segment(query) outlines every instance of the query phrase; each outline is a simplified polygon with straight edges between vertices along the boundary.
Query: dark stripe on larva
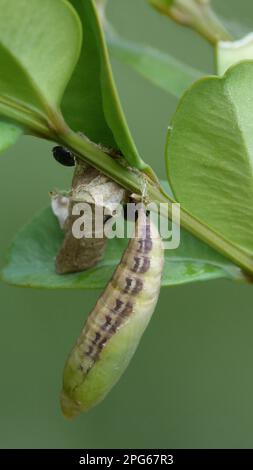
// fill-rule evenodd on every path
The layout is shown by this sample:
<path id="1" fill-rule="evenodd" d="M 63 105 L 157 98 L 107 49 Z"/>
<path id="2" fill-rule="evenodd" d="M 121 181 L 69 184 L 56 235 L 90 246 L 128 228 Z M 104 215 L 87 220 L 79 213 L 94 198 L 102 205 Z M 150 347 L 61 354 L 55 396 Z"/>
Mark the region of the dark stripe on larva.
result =
<path id="1" fill-rule="evenodd" d="M 108 315 L 106 315 L 105 319 L 106 319 L 105 323 L 101 326 L 101 329 L 104 331 L 106 331 L 111 324 L 112 322 L 112 318 Z"/>
<path id="2" fill-rule="evenodd" d="M 101 338 L 101 334 L 98 332 L 97 331 L 94 339 L 92 342 L 95 346 L 96 344 L 99 340 Z"/>
<path id="3" fill-rule="evenodd" d="M 133 309 L 133 304 L 131 302 L 127 302 L 125 305 L 123 310 L 121 311 L 120 316 L 124 317 L 130 315 L 132 313 Z"/>
<path id="4" fill-rule="evenodd" d="M 131 276 L 131 271 L 135 273 L 145 274 L 150 268 L 151 263 L 152 251 L 154 244 L 151 235 L 151 229 L 149 221 L 141 223 L 139 238 L 130 241 L 129 246 L 124 255 L 123 262 L 120 266 L 121 269 L 117 270 L 117 274 L 111 280 L 111 288 L 110 295 L 108 291 L 105 298 L 100 298 L 105 305 L 101 312 L 95 311 L 94 313 L 98 327 L 90 339 L 86 349 L 85 355 L 94 363 L 98 360 L 101 353 L 106 344 L 122 325 L 127 317 L 131 315 L 134 309 L 134 302 L 131 301 L 131 295 L 138 295 L 144 288 L 144 278 L 136 276 Z M 109 306 L 105 301 L 108 298 L 112 299 L 114 303 Z M 93 365 L 88 363 L 86 367 L 86 373 L 90 370 Z M 126 299 L 120 296 L 120 292 L 130 296 Z"/>
<path id="5" fill-rule="evenodd" d="M 88 356 L 92 356 L 91 355 L 93 351 L 93 348 L 90 344 L 89 349 L 84 353 Z"/>
<path id="6" fill-rule="evenodd" d="M 103 332 L 106 332 L 106 334 L 101 340 L 101 333 L 96 331 L 95 337 L 92 341 L 92 343 L 89 347 L 85 354 L 89 357 L 94 361 L 97 359 L 101 351 L 104 347 L 110 338 L 117 330 L 120 326 L 124 320 L 124 318 L 131 314 L 133 310 L 133 305 L 130 301 L 125 303 L 119 300 L 121 299 L 116 299 L 116 305 L 113 311 L 121 309 L 113 321 L 112 316 L 106 315 L 105 318 L 106 321 L 100 327 Z M 96 350 L 92 345 L 96 346 L 98 346 Z M 99 339 L 101 341 L 98 343 Z"/>
<path id="7" fill-rule="evenodd" d="M 121 300 L 117 298 L 116 300 L 116 304 L 114 308 L 112 309 L 113 313 L 115 313 L 119 312 L 123 305 L 124 304 L 122 300 L 121 302 Z"/>
<path id="8" fill-rule="evenodd" d="M 109 331 L 110 335 L 111 336 L 116 333 L 117 329 L 118 329 L 122 322 L 119 320 L 118 319 L 115 323 L 115 324 L 112 325 Z"/>
<path id="9" fill-rule="evenodd" d="M 108 341 L 109 337 L 105 337 L 98 345 L 99 350 L 102 350 L 107 341 Z"/>
<path id="10" fill-rule="evenodd" d="M 135 263 L 132 269 L 133 272 L 138 273 L 145 273 L 149 270 L 150 266 L 150 258 L 148 257 L 141 257 L 135 256 L 134 259 Z"/>
<path id="11" fill-rule="evenodd" d="M 150 252 L 152 249 L 153 243 L 151 239 L 140 239 L 139 241 L 138 239 L 139 249 L 137 251 L 138 253 L 142 253 L 146 254 Z"/>
<path id="12" fill-rule="evenodd" d="M 151 239 L 151 230 L 150 223 L 147 222 L 147 223 L 142 226 L 141 228 L 141 232 L 142 238 L 147 239 Z"/>
<path id="13" fill-rule="evenodd" d="M 115 307 L 114 306 L 111 310 L 113 313 L 122 316 L 120 315 L 124 315 L 127 313 L 131 313 L 133 305 L 129 302 L 125 303 L 119 299 L 117 297 Z"/>
<path id="14" fill-rule="evenodd" d="M 140 293 L 143 288 L 143 282 L 141 279 L 137 278 L 131 278 L 127 277 L 126 280 L 126 286 L 123 293 L 136 294 Z"/>

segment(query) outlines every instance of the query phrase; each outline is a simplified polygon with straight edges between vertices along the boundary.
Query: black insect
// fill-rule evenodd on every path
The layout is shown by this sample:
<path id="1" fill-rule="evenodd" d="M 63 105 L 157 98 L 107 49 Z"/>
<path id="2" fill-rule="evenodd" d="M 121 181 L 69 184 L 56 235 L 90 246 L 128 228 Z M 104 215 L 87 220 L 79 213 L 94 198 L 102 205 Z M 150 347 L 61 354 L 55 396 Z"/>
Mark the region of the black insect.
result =
<path id="1" fill-rule="evenodd" d="M 74 156 L 72 152 L 66 148 L 61 146 L 55 146 L 52 150 L 53 155 L 56 161 L 65 166 L 75 166 L 75 160 Z"/>

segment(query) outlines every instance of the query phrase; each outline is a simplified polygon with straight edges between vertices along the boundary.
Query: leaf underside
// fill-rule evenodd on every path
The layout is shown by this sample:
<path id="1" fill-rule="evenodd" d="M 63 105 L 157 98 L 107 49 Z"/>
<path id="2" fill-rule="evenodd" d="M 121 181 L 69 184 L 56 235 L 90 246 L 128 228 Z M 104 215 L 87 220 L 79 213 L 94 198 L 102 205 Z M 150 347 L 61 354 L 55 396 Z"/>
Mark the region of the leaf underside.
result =
<path id="1" fill-rule="evenodd" d="M 63 238 L 63 232 L 59 227 L 58 222 L 52 213 L 51 208 L 47 208 L 38 215 L 18 233 L 10 249 L 7 263 L 2 272 L 2 281 L 18 286 L 51 289 L 90 289 L 103 288 L 109 280 L 113 272 L 120 260 L 128 241 L 124 239 L 114 239 L 108 241 L 105 257 L 96 267 L 80 273 L 62 275 L 58 275 L 55 270 L 55 259 Z M 162 283 L 163 286 L 177 285 L 197 281 L 201 281 L 220 278 L 237 279 L 242 279 L 241 271 L 226 259 L 182 229 L 180 247 L 176 250 L 165 250 L 165 265 Z"/>
<path id="2" fill-rule="evenodd" d="M 111 147 L 117 147 L 111 130 L 106 121 L 103 106 L 103 99 L 100 76 L 101 60 L 96 35 L 96 31 L 85 13 L 83 1 L 77 0 L 71 0 L 72 5 L 76 10 L 81 20 L 84 33 L 82 48 L 78 63 L 68 85 L 63 98 L 62 107 L 63 114 L 67 122 L 73 130 L 84 133 L 91 140 L 97 143 L 102 143 L 106 146 Z"/>
<path id="3" fill-rule="evenodd" d="M 37 125 L 43 123 L 44 133 L 47 128 L 47 121 L 57 114 L 63 93 L 78 58 L 82 37 L 80 22 L 75 11 L 66 0 L 33 0 L 33 2 L 26 0 L 0 0 L 0 61 L 1 65 L 0 78 L 0 152 L 6 150 L 9 146 L 13 145 L 21 134 L 29 129 L 29 133 L 37 132 Z"/>
<path id="4" fill-rule="evenodd" d="M 72 79 L 69 84 L 66 95 L 63 102 L 63 108 L 65 119 L 71 123 L 76 130 L 87 132 L 89 137 L 94 139 L 96 142 L 114 147 L 119 148 L 130 165 L 142 169 L 149 168 L 142 159 L 139 154 L 132 137 L 121 105 L 114 79 L 111 65 L 103 29 L 100 6 L 95 0 L 71 0 L 72 5 L 75 7 L 82 21 L 84 32 L 84 41 L 80 59 Z"/>
<path id="5" fill-rule="evenodd" d="M 79 19 L 75 11 L 66 0 L 35 0 L 31 2 L 26 0 L 0 0 L 0 60 L 1 64 L 0 85 L 0 102 L 7 100 L 17 107 L 24 107 L 31 112 L 35 110 L 47 114 L 48 109 L 58 109 L 65 89 L 79 56 L 82 33 Z"/>
<path id="6" fill-rule="evenodd" d="M 252 258 L 253 250 L 253 165 L 253 127 L 252 120 L 253 98 L 253 62 L 245 62 L 230 68 L 223 78 L 213 77 L 200 80 L 191 87 L 183 97 L 174 116 L 168 138 L 167 153 L 167 166 L 169 180 L 176 198 L 185 209 L 218 233 L 229 242 L 237 246 Z"/>

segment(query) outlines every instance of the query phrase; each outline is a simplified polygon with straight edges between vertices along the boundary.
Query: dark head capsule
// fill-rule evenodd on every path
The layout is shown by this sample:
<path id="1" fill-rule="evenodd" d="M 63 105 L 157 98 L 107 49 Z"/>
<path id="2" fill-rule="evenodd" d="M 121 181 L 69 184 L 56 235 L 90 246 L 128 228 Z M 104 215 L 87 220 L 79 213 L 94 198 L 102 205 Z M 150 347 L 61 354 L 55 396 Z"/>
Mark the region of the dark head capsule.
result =
<path id="1" fill-rule="evenodd" d="M 65 166 L 75 166 L 75 160 L 74 156 L 72 152 L 66 148 L 61 146 L 55 146 L 52 150 L 53 155 L 56 161 Z"/>

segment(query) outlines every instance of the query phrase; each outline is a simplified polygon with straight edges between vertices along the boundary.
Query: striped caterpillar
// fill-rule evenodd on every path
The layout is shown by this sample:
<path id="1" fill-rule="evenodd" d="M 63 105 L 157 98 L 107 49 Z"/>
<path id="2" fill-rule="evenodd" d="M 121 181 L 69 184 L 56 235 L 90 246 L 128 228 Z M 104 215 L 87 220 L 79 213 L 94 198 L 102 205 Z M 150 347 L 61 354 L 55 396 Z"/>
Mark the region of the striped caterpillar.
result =
<path id="1" fill-rule="evenodd" d="M 146 214 L 145 207 L 141 205 L 135 225 L 135 236 L 130 239 L 128 246 L 111 280 L 98 300 L 94 308 L 88 317 L 80 336 L 65 365 L 61 398 L 62 411 L 66 417 L 71 418 L 83 411 L 88 410 L 101 401 L 122 375 L 135 351 L 142 335 L 154 311 L 159 295 L 164 258 L 162 241 L 156 228 Z"/>

